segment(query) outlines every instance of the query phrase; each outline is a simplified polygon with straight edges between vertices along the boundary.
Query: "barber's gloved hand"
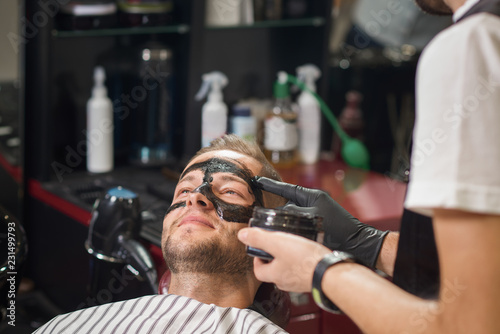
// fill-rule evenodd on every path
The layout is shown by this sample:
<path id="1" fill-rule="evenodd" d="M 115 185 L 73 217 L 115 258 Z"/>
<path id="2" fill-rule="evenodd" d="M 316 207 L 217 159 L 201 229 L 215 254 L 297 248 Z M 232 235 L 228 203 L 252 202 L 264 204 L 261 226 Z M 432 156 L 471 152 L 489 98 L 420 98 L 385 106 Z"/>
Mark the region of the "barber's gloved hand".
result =
<path id="1" fill-rule="evenodd" d="M 384 232 L 368 225 L 362 223 L 343 208 L 325 192 L 320 190 L 306 188 L 299 186 L 277 181 L 264 177 L 255 177 L 255 184 L 261 189 L 283 197 L 290 201 L 281 209 L 309 213 L 318 215 L 323 217 L 323 228 L 325 233 L 324 240 L 324 245 L 333 250 L 338 250 L 347 252 L 353 255 L 363 264 L 371 268 L 375 268 L 378 256 L 384 239 L 388 232 Z"/>

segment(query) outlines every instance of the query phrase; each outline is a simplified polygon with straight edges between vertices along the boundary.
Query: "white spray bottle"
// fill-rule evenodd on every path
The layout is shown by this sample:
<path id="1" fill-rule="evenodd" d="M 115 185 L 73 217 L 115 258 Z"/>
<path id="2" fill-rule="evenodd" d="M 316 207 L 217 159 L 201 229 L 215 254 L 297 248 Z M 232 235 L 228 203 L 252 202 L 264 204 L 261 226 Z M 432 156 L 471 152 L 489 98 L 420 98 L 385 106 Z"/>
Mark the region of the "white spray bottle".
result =
<path id="1" fill-rule="evenodd" d="M 104 84 L 105 80 L 105 72 L 103 67 L 98 66 L 94 70 L 94 85 L 91 98 L 87 101 L 87 171 L 94 173 L 102 173 L 111 171 L 114 166 L 113 134 L 114 130 L 113 119 L 113 108 L 112 103 L 107 94 L 107 90 Z"/>
<path id="2" fill-rule="evenodd" d="M 215 71 L 213 72 L 207 73 L 202 76 L 203 83 L 195 98 L 199 101 L 203 99 L 208 94 L 207 102 L 202 106 L 202 147 L 208 146 L 212 140 L 223 136 L 227 131 L 227 126 L 228 110 L 227 106 L 223 101 L 222 89 L 228 84 L 228 78 L 221 72 Z"/>
<path id="3" fill-rule="evenodd" d="M 320 152 L 321 117 L 321 112 L 319 104 L 313 95 L 306 91 L 302 91 L 297 100 L 299 107 L 298 123 L 299 131 L 299 152 L 302 162 L 306 164 L 312 164 L 318 161 Z M 321 75 L 321 73 L 317 66 L 311 64 L 307 64 L 296 68 L 298 80 L 303 81 L 311 91 L 316 92 L 315 82 Z"/>

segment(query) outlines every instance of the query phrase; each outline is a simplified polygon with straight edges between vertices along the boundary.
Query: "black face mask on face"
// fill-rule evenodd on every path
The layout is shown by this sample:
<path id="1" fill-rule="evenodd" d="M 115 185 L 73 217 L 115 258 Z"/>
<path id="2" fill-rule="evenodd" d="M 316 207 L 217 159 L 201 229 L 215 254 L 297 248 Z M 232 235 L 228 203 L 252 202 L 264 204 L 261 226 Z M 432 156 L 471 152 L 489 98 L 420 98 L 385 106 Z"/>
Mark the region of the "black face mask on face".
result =
<path id="1" fill-rule="evenodd" d="M 188 173 L 195 170 L 201 170 L 204 174 L 203 183 L 191 192 L 197 192 L 202 194 L 213 204 L 218 216 L 225 221 L 235 223 L 247 223 L 252 216 L 254 206 L 263 206 L 263 198 L 262 191 L 255 186 L 252 181 L 252 174 L 250 170 L 244 167 L 241 167 L 231 161 L 218 158 L 212 158 L 203 162 L 194 164 L 185 170 L 181 176 L 181 178 Z M 255 197 L 255 201 L 252 205 L 248 206 L 227 203 L 216 196 L 212 191 L 213 173 L 230 173 L 245 181 L 252 191 Z M 173 204 L 168 210 L 166 214 L 178 208 L 187 206 L 185 201 Z"/>

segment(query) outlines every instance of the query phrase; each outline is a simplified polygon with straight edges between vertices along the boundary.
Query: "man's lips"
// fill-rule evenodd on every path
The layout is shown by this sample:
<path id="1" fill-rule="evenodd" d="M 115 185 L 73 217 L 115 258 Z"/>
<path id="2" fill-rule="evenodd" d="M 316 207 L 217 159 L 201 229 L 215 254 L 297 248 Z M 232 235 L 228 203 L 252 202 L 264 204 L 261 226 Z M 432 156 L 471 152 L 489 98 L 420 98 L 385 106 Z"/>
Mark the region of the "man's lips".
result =
<path id="1" fill-rule="evenodd" d="M 216 228 L 206 219 L 198 216 L 188 216 L 184 218 L 183 218 L 179 224 L 178 227 L 188 224 L 194 224 L 201 225 L 214 229 Z"/>

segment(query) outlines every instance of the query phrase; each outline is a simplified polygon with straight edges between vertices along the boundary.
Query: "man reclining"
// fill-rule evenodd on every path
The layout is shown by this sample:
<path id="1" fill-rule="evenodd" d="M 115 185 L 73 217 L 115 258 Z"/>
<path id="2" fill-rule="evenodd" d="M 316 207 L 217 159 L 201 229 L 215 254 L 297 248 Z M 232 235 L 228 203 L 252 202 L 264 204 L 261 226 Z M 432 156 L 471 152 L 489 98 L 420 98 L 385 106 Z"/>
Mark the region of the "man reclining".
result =
<path id="1" fill-rule="evenodd" d="M 181 175 L 175 191 L 173 203 L 166 213 L 163 224 L 162 249 L 166 263 L 172 274 L 168 294 L 147 296 L 125 301 L 106 304 L 58 316 L 36 331 L 36 333 L 219 333 L 286 333 L 282 329 L 258 313 L 250 309 L 261 282 L 254 277 L 252 258 L 246 255 L 245 247 L 237 238 L 237 232 L 248 225 L 254 206 L 276 207 L 284 204 L 282 198 L 262 191 L 254 186 L 252 178 L 257 175 L 280 180 L 280 176 L 268 162 L 258 146 L 244 141 L 233 135 L 229 135 L 212 142 L 211 146 L 201 149 L 191 160 Z"/>

